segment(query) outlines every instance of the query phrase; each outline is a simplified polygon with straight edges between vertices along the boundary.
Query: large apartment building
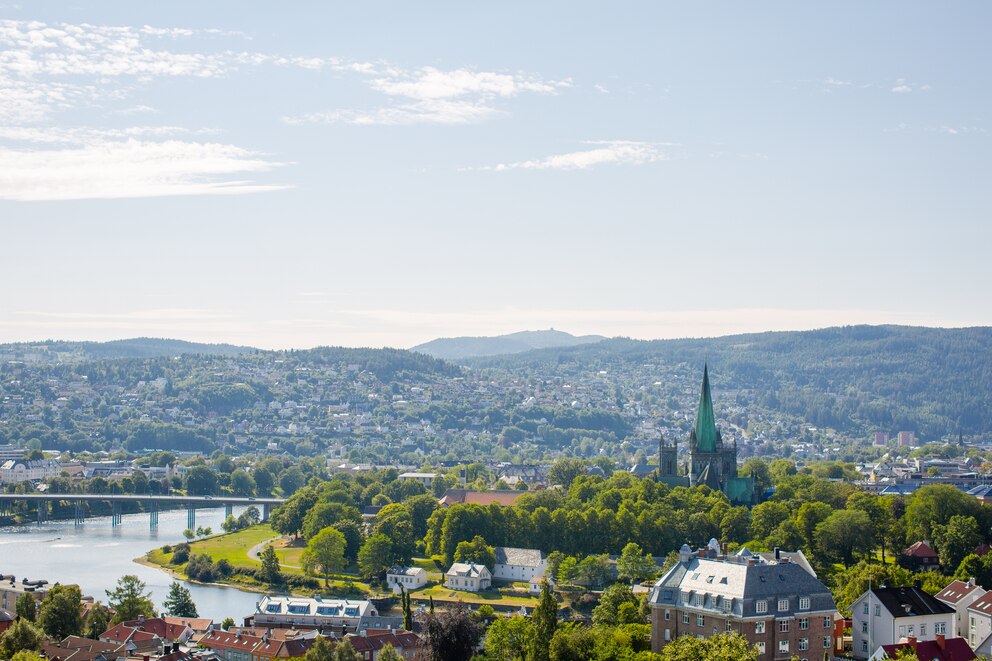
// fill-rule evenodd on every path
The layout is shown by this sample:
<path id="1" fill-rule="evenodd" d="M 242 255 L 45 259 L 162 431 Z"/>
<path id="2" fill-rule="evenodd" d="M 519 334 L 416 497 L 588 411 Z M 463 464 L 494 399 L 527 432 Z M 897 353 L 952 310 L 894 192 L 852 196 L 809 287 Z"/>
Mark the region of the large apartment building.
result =
<path id="1" fill-rule="evenodd" d="M 679 552 L 679 562 L 657 581 L 650 595 L 652 634 L 652 651 L 659 652 L 668 643 L 681 636 L 708 637 L 718 633 L 739 632 L 758 648 L 762 661 L 796 658 L 809 660 L 834 658 L 834 620 L 837 609 L 830 591 L 812 572 L 790 559 L 788 554 L 775 553 L 770 559 L 745 552 L 737 555 L 723 555 L 715 539 L 707 548 L 694 552 L 685 544 Z"/>

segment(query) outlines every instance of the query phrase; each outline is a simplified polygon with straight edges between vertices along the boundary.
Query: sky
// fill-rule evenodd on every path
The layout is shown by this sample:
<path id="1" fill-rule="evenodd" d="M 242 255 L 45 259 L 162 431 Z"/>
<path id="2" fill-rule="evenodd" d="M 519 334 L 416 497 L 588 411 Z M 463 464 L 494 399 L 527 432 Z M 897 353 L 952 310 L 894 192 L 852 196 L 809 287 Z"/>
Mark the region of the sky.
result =
<path id="1" fill-rule="evenodd" d="M 0 1 L 0 342 L 52 339 L 102 340 L 147 336 L 281 348 L 327 345 L 408 347 L 441 336 L 486 335 L 552 327 L 578 334 L 662 338 L 883 323 L 954 327 L 992 324 L 990 197 L 992 174 L 992 5 L 986 2 L 405 2 Z"/>

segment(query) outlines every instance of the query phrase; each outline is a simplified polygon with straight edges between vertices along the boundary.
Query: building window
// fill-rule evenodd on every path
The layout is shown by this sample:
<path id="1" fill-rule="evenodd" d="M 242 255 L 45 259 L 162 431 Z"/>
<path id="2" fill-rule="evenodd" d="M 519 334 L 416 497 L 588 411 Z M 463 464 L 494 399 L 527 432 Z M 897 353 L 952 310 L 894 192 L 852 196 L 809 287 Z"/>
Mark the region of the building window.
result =
<path id="1" fill-rule="evenodd" d="M 869 613 L 869 606 L 867 602 L 866 601 L 863 605 L 863 614 L 868 615 Z"/>
<path id="2" fill-rule="evenodd" d="M 778 599 L 778 611 L 781 612 L 787 611 L 789 608 L 789 599 Z"/>
<path id="3" fill-rule="evenodd" d="M 682 624 L 689 624 L 689 616 L 688 612 L 682 612 Z"/>
<path id="4" fill-rule="evenodd" d="M 809 627 L 809 618 L 800 618 L 799 623 L 799 629 L 802 630 L 807 630 Z"/>
<path id="5" fill-rule="evenodd" d="M 862 633 L 868 634 L 868 622 L 864 621 L 860 624 L 862 625 Z"/>
<path id="6" fill-rule="evenodd" d="M 671 630 L 669 629 L 665 629 L 664 634 L 664 640 L 667 642 L 671 640 Z"/>
<path id="7" fill-rule="evenodd" d="M 756 643 L 756 646 L 758 650 L 760 655 L 764 655 L 766 650 L 765 642 L 764 641 L 760 641 Z"/>
<path id="8" fill-rule="evenodd" d="M 789 640 L 779 640 L 779 653 L 789 653 Z"/>
<path id="9" fill-rule="evenodd" d="M 767 601 L 763 600 L 758 600 L 755 604 L 755 610 L 757 614 L 762 614 L 767 612 Z"/>
<path id="10" fill-rule="evenodd" d="M 912 636 L 915 635 L 915 625 L 909 623 L 908 628 L 908 636 Z"/>
<path id="11" fill-rule="evenodd" d="M 880 605 L 875 604 L 874 615 L 876 616 L 880 616 L 881 614 L 881 609 Z"/>
<path id="12" fill-rule="evenodd" d="M 705 619 L 703 615 L 697 615 L 696 618 L 696 625 L 699 627 L 703 627 L 705 623 Z"/>
<path id="13" fill-rule="evenodd" d="M 728 619 L 726 622 L 726 630 L 727 632 L 731 632 L 732 630 L 732 622 Z"/>
<path id="14" fill-rule="evenodd" d="M 810 601 L 811 601 L 809 597 L 801 597 L 799 600 L 799 610 L 810 610 Z"/>
<path id="15" fill-rule="evenodd" d="M 800 638 L 798 644 L 798 649 L 801 651 L 805 651 L 809 649 L 809 638 Z"/>
<path id="16" fill-rule="evenodd" d="M 765 634 L 765 621 L 760 621 L 755 623 L 755 634 Z"/>
<path id="17" fill-rule="evenodd" d="M 946 634 L 946 626 L 944 622 L 936 622 L 935 625 L 935 634 Z"/>
<path id="18" fill-rule="evenodd" d="M 927 634 L 926 628 L 926 624 L 921 622 L 920 627 L 920 636 L 924 638 Z"/>
<path id="19" fill-rule="evenodd" d="M 862 652 L 867 654 L 868 650 L 868 641 L 866 640 L 862 640 Z"/>
<path id="20" fill-rule="evenodd" d="M 667 622 L 671 619 L 671 614 L 670 609 L 665 609 L 664 614 L 664 618 Z"/>
<path id="21" fill-rule="evenodd" d="M 824 636 L 823 639 L 823 647 L 826 649 L 831 647 L 831 638 L 828 636 Z"/>
<path id="22" fill-rule="evenodd" d="M 779 623 L 779 632 L 784 633 L 789 632 L 790 628 L 790 622 L 787 620 L 781 620 Z"/>

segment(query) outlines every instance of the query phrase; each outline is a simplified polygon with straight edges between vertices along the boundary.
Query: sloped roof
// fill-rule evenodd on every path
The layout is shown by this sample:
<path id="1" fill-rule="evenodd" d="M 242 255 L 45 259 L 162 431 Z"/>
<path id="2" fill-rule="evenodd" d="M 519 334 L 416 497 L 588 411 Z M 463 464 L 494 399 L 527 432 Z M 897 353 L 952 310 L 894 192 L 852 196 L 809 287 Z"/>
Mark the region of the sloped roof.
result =
<path id="1" fill-rule="evenodd" d="M 936 641 L 916 641 L 915 650 L 917 658 L 929 661 L 970 661 L 978 657 L 963 638 L 956 637 L 954 638 L 945 638 L 943 647 Z M 882 646 L 888 658 L 896 658 L 897 652 L 912 645 L 908 642 Z"/>
<path id="2" fill-rule="evenodd" d="M 981 597 L 979 598 L 968 607 L 968 611 L 973 611 L 988 616 L 992 616 L 992 591 L 986 593 Z"/>
<path id="3" fill-rule="evenodd" d="M 890 613 L 894 618 L 913 617 L 936 614 L 949 614 L 955 612 L 954 608 L 917 587 L 912 586 L 908 587 L 882 588 L 873 588 L 872 593 Z"/>
<path id="4" fill-rule="evenodd" d="M 439 505 L 446 506 L 462 503 L 477 504 L 486 506 L 493 504 L 504 506 L 513 506 L 521 496 L 527 492 L 523 491 L 509 490 L 477 491 L 462 489 L 448 489 L 439 501 Z"/>
<path id="5" fill-rule="evenodd" d="M 484 574 L 491 574 L 485 565 L 478 565 L 474 563 L 453 563 L 446 573 L 449 576 L 470 577 L 480 577 Z"/>
<path id="6" fill-rule="evenodd" d="M 972 593 L 977 590 L 983 590 L 975 584 L 969 584 L 959 580 L 955 580 L 941 591 L 935 595 L 937 599 L 949 604 L 956 604 L 961 601 L 964 597 Z"/>
<path id="7" fill-rule="evenodd" d="M 508 547 L 495 547 L 496 564 L 509 565 L 528 567 L 539 567 L 545 555 L 539 550 Z"/>
<path id="8" fill-rule="evenodd" d="M 926 541 L 918 541 L 903 551 L 903 555 L 920 558 L 938 558 L 938 554 L 928 545 Z"/>
<path id="9" fill-rule="evenodd" d="M 704 371 L 694 431 L 695 449 L 701 452 L 715 452 L 718 445 L 719 433 L 716 426 L 708 374 L 708 366 L 704 363 Z"/>

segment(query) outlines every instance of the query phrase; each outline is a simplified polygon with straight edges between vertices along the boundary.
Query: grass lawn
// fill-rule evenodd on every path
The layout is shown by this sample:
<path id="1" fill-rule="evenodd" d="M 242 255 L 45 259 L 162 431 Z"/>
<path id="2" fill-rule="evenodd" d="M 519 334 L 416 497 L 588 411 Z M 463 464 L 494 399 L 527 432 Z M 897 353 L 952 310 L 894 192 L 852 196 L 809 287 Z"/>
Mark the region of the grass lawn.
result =
<path id="1" fill-rule="evenodd" d="M 450 589 L 442 585 L 438 585 L 411 592 L 411 599 L 427 601 L 430 597 L 436 602 L 448 602 L 461 601 L 465 603 L 478 605 L 485 604 L 496 606 L 518 607 L 520 606 L 537 607 L 537 599 L 526 597 L 515 597 L 505 596 L 496 591 L 485 591 L 477 593 Z"/>
<path id="2" fill-rule="evenodd" d="M 253 546 L 280 535 L 267 524 L 261 524 L 238 532 L 220 535 L 203 540 L 195 541 L 190 543 L 191 553 L 207 553 L 215 562 L 225 558 L 234 567 L 253 568 L 260 566 L 260 562 L 248 558 L 248 552 Z"/>
<path id="3" fill-rule="evenodd" d="M 424 569 L 428 574 L 428 579 L 440 581 L 443 580 L 443 570 L 437 567 L 434 561 L 428 558 L 414 558 L 412 564 L 415 567 Z"/>
<path id="4" fill-rule="evenodd" d="M 248 553 L 254 547 L 268 540 L 281 537 L 267 524 L 260 524 L 244 530 L 190 542 L 191 553 L 206 553 L 216 562 L 223 558 L 236 568 L 257 569 L 262 565 L 258 558 L 249 558 Z M 284 574 L 304 576 L 300 560 L 304 547 L 293 544 L 287 539 L 282 538 L 273 543 Z M 316 594 L 333 594 L 335 589 L 342 590 L 352 586 L 366 592 L 370 592 L 370 585 L 357 579 L 357 575 L 340 574 L 332 577 L 329 588 L 324 588 L 322 577 Z M 148 552 L 147 558 L 150 562 L 181 574 L 181 569 L 171 565 L 172 553 L 164 553 L 160 547 Z M 260 583 L 244 576 L 232 576 L 229 581 L 251 587 L 262 587 Z"/>

